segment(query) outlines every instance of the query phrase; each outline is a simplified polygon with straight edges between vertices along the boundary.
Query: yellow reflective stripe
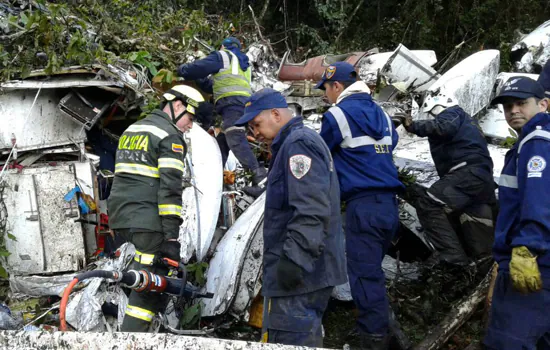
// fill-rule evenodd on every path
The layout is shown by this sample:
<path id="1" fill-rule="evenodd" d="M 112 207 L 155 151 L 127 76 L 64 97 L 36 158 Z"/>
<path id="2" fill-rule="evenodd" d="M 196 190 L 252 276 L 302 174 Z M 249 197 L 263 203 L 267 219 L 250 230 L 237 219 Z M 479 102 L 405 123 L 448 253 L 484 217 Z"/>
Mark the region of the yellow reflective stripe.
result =
<path id="1" fill-rule="evenodd" d="M 150 311 L 136 306 L 128 305 L 125 314 L 130 316 L 136 318 L 143 320 L 147 322 L 151 322 L 154 316 L 154 313 Z"/>
<path id="2" fill-rule="evenodd" d="M 154 255 L 155 254 L 146 254 L 136 250 L 136 252 L 134 258 L 135 261 L 142 264 L 143 265 L 153 265 Z"/>
<path id="3" fill-rule="evenodd" d="M 174 215 L 181 216 L 181 214 L 182 206 L 178 205 L 162 204 L 163 205 L 158 205 L 159 211 L 159 215 Z"/>
<path id="4" fill-rule="evenodd" d="M 169 134 L 167 132 L 155 126 L 149 125 L 136 125 L 134 124 L 127 128 L 125 132 L 147 132 L 156 136 L 162 139 L 166 138 Z"/>
<path id="5" fill-rule="evenodd" d="M 160 178 L 160 174 L 158 168 L 148 166 L 140 164 L 130 163 L 118 163 L 115 167 L 115 173 L 127 173 L 141 175 L 156 178 Z"/>
<path id="6" fill-rule="evenodd" d="M 159 158 L 158 161 L 158 165 L 159 169 L 162 168 L 171 168 L 179 170 L 184 173 L 184 163 L 180 160 L 172 158 Z"/>

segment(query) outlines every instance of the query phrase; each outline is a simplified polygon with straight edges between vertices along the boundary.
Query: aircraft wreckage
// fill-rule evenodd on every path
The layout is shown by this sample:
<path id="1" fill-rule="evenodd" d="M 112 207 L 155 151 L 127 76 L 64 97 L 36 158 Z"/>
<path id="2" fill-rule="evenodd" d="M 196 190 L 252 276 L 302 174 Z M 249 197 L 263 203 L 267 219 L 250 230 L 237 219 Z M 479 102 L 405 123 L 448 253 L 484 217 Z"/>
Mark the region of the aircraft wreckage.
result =
<path id="1" fill-rule="evenodd" d="M 2 154 L 0 223 L 10 255 L 3 260 L 10 278 L 11 300 L 46 297 L 61 297 L 67 285 L 80 271 L 100 269 L 114 271 L 126 268 L 136 252 L 131 245 L 124 245 L 113 260 L 103 252 L 111 238 L 106 202 L 113 177 L 115 153 L 119 135 L 139 116 L 149 84 L 146 77 L 132 69 L 110 66 L 68 67 L 52 76 L 36 70 L 26 79 L 2 83 L 0 99 L 2 129 L 0 133 L 0 150 Z M 186 301 L 185 306 L 176 297 L 155 325 L 181 335 L 210 337 L 176 338 L 170 335 L 137 335 L 111 334 L 98 340 L 93 333 L 56 333 L 46 336 L 20 330 L 44 330 L 33 325 L 39 315 L 12 311 L 5 304 L 0 312 L 0 328 L 13 331 L 3 331 L 3 346 L 76 348 L 76 344 L 87 344 L 91 349 L 126 344 L 134 348 L 149 348 L 160 337 L 164 346 L 182 346 L 186 348 L 271 349 L 270 345 L 212 339 L 212 329 L 181 330 L 181 318 L 191 315 L 185 311 L 200 304 L 194 316 L 215 320 L 240 320 L 261 327 L 261 277 L 265 194 L 254 200 L 239 190 L 248 183 L 237 160 L 231 154 L 224 170 L 217 141 L 206 131 L 196 126 L 185 135 L 189 145 L 182 214 L 185 219 L 180 229 L 181 255 L 185 263 L 193 266 L 192 280 L 203 287 L 196 293 L 211 292 L 213 297 Z M 513 73 L 499 71 L 500 51 L 488 50 L 476 52 L 442 74 L 432 67 L 438 62 L 432 50 L 410 50 L 401 44 L 392 52 L 380 52 L 376 49 L 342 55 L 323 55 L 298 64 L 289 62 L 289 52 L 280 60 L 269 55 L 266 46 L 256 44 L 249 48 L 248 54 L 254 65 L 253 88 L 273 87 L 286 95 L 292 109 L 305 117 L 305 124 L 319 131 L 321 115 L 316 112 L 325 105 L 320 91 L 313 88 L 325 68 L 332 63 L 342 61 L 350 62 L 388 115 L 411 110 L 414 118 L 424 118 L 418 111 L 423 97 L 441 88 L 454 95 L 465 110 L 477 119 L 490 144 L 489 149 L 494 162 L 494 179 L 498 181 L 507 149 L 500 144 L 511 136 L 501 106 L 489 107 L 489 102 Z M 68 301 L 65 318 L 69 326 L 80 332 L 114 332 L 121 323 L 127 302 L 126 294 L 120 287 L 96 278 L 80 283 Z M 428 188 L 437 178 L 427 140 L 409 134 L 399 125 L 400 140 L 394 154 L 397 168 L 415 176 L 416 184 Z M 546 22 L 513 47 L 517 70 L 532 77 L 550 55 L 550 22 Z M 442 345 L 467 318 L 484 297 L 488 282 L 487 278 L 453 311 L 451 326 L 444 324 L 422 343 L 422 349 L 434 349 Z M 414 249 L 433 250 L 432 243 L 424 236 L 413 205 L 401 199 L 401 237 L 408 242 L 415 241 Z M 390 282 L 400 273 L 402 278 L 418 278 L 418 263 L 399 262 L 399 257 L 387 255 L 382 265 Z M 336 287 L 332 297 L 346 301 L 351 300 L 349 284 Z M 252 142 L 260 157 L 267 153 L 262 145 Z M 47 311 L 58 310 L 58 301 Z M 42 318 L 56 318 L 46 311 Z M 113 306 L 115 311 L 107 311 L 106 304 Z"/>

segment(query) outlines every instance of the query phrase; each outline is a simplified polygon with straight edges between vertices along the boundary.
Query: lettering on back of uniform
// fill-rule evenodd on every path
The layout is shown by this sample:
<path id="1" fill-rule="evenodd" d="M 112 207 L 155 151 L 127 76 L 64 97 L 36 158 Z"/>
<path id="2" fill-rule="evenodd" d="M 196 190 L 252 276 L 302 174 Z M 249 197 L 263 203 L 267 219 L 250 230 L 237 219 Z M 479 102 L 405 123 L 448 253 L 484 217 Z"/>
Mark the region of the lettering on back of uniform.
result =
<path id="1" fill-rule="evenodd" d="M 544 158 L 540 156 L 536 155 L 532 157 L 528 160 L 527 167 L 528 172 L 527 177 L 530 178 L 540 178 L 542 177 L 542 173 L 546 166 L 546 162 Z"/>
<path id="2" fill-rule="evenodd" d="M 311 167 L 312 160 L 309 156 L 298 154 L 300 155 L 295 155 L 290 157 L 289 162 L 289 167 L 292 174 L 298 180 L 304 177 L 309 171 Z"/>

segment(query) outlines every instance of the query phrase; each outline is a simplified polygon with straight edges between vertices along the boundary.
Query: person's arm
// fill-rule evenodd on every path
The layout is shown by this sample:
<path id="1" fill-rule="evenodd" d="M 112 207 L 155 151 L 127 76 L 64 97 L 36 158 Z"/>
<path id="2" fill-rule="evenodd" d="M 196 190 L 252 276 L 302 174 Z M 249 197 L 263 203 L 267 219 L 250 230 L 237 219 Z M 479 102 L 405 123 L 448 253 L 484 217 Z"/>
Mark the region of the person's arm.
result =
<path id="1" fill-rule="evenodd" d="M 213 52 L 204 58 L 190 63 L 180 65 L 177 71 L 178 76 L 182 77 L 186 80 L 196 80 L 205 78 L 212 74 L 219 72 L 223 67 L 223 62 L 218 52 Z"/>
<path id="2" fill-rule="evenodd" d="M 460 117 L 457 112 L 447 110 L 438 115 L 434 120 L 426 120 L 414 121 L 408 130 L 420 137 L 446 138 L 454 136 L 458 131 L 460 127 Z"/>

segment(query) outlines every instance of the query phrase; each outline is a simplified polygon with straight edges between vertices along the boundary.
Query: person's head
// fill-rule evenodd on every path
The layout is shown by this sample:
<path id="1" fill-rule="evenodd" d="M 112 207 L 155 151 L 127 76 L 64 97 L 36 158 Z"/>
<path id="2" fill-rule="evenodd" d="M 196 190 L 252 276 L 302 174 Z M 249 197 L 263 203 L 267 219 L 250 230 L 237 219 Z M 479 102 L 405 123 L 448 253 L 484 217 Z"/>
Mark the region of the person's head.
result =
<path id="1" fill-rule="evenodd" d="M 199 106 L 199 104 L 204 103 L 204 99 L 201 93 L 197 90 L 189 86 L 183 85 L 176 85 L 163 94 L 163 103 L 161 107 L 163 111 L 170 117 L 172 121 L 180 131 L 185 132 L 189 130 L 193 127 L 193 120 Z"/>
<path id="2" fill-rule="evenodd" d="M 424 100 L 421 111 L 423 113 L 429 114 L 434 117 L 438 115 L 443 111 L 448 108 L 458 105 L 458 101 L 450 94 L 444 91 L 436 91 L 438 92 L 429 93 Z"/>
<path id="3" fill-rule="evenodd" d="M 317 89 L 324 90 L 326 99 L 332 104 L 336 102 L 339 97 L 345 89 L 357 81 L 357 74 L 353 66 L 346 62 L 337 62 L 327 67 L 321 79 L 316 86 Z"/>
<path id="4" fill-rule="evenodd" d="M 547 111 L 548 105 L 548 100 L 546 99 L 543 87 L 536 81 L 527 77 L 517 76 L 508 79 L 501 89 L 500 94 L 491 101 L 491 105 L 502 104 L 504 108 L 505 118 L 510 127 L 519 132 L 523 126 L 538 113 Z"/>
<path id="5" fill-rule="evenodd" d="M 221 48 L 223 49 L 227 49 L 236 48 L 240 50 L 241 48 L 241 44 L 239 40 L 237 38 L 233 37 L 228 37 L 222 41 L 222 45 Z"/>
<path id="6" fill-rule="evenodd" d="M 292 118 L 292 112 L 288 109 L 288 105 L 281 93 L 269 88 L 264 88 L 251 96 L 245 104 L 245 113 L 236 123 L 236 125 L 248 125 L 253 129 L 254 137 L 263 142 L 271 143 L 278 133 Z"/>

